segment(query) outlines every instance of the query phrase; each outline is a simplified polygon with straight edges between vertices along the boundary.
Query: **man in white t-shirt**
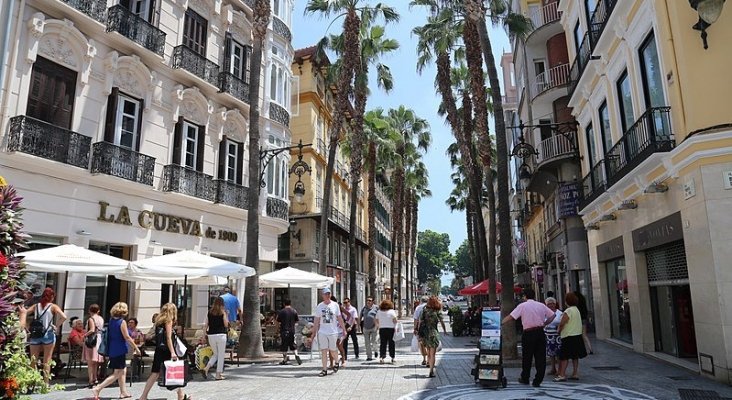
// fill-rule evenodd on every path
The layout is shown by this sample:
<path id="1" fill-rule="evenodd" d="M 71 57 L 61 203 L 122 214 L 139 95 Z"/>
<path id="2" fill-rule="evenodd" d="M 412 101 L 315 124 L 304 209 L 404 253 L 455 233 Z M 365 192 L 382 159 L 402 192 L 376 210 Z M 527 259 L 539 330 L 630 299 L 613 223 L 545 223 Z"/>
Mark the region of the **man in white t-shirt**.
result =
<path id="1" fill-rule="evenodd" d="M 421 315 L 429 299 L 429 296 L 421 296 L 421 304 L 416 307 L 414 313 L 414 335 L 418 337 L 420 351 L 423 357 L 422 364 L 420 364 L 427 367 L 427 359 L 426 361 L 427 352 L 418 334 L 419 330 L 420 322 Z"/>
<path id="2" fill-rule="evenodd" d="M 327 369 L 328 351 L 333 360 L 338 360 L 338 354 L 337 341 L 339 338 L 339 331 L 338 327 L 340 326 L 342 334 L 345 337 L 346 328 L 341 314 L 339 305 L 331 300 L 331 292 L 329 288 L 322 289 L 322 302 L 317 305 L 314 314 L 314 322 L 313 331 L 317 333 L 318 346 L 321 352 L 322 368 L 319 376 L 327 376 Z M 339 365 L 337 362 L 332 369 L 334 373 L 338 371 Z"/>

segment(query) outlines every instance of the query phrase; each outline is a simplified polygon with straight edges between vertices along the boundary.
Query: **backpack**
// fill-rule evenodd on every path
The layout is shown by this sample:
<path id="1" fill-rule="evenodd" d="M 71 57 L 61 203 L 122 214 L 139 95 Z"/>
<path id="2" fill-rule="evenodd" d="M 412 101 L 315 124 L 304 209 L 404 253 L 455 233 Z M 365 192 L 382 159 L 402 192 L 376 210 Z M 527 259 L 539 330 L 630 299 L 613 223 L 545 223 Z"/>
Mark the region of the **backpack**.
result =
<path id="1" fill-rule="evenodd" d="M 41 320 L 42 316 L 52 307 L 48 306 L 44 310 L 40 315 L 37 313 L 38 307 L 36 310 L 36 317 L 31 322 L 29 331 L 31 339 L 39 339 L 45 336 L 49 328 L 45 326 Z"/>
<path id="2" fill-rule="evenodd" d="M 99 354 L 103 356 L 107 356 L 108 354 L 108 327 L 105 327 L 101 329 L 101 343 L 99 344 L 98 353 Z M 96 338 L 96 335 L 92 335 L 95 336 Z"/>

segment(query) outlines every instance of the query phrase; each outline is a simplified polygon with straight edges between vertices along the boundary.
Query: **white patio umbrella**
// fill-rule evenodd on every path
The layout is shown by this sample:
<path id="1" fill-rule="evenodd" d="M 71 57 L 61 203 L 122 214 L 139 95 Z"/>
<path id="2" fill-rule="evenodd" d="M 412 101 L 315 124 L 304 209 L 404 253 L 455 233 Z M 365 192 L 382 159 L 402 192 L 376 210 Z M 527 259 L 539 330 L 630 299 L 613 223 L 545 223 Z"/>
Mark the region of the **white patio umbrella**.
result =
<path id="1" fill-rule="evenodd" d="M 298 269 L 290 267 L 286 267 L 260 276 L 259 281 L 261 288 L 317 288 L 319 289 L 330 286 L 334 283 L 334 278 L 308 272 Z"/>
<path id="2" fill-rule="evenodd" d="M 38 272 L 63 273 L 73 272 L 93 274 L 113 274 L 122 273 L 127 269 L 129 261 L 101 253 L 71 244 L 42 249 L 23 252 L 16 254 L 21 257 L 24 257 L 23 261 L 26 265 L 27 270 Z"/>

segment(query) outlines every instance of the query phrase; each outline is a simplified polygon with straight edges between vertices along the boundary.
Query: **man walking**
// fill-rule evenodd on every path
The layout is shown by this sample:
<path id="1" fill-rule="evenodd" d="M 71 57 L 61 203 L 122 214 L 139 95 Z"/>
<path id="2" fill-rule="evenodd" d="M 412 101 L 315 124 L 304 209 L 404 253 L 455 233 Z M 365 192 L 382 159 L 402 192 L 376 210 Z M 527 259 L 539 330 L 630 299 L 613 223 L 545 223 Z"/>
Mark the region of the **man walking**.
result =
<path id="1" fill-rule="evenodd" d="M 238 327 L 241 316 L 241 305 L 238 298 L 231 293 L 231 288 L 228 286 L 224 286 L 224 294 L 220 296 L 224 303 L 224 307 L 230 326 L 234 327 Z"/>
<path id="2" fill-rule="evenodd" d="M 362 333 L 363 333 L 364 337 L 367 355 L 366 361 L 373 361 L 372 355 L 372 349 L 374 350 L 375 341 L 377 336 L 375 317 L 379 307 L 373 303 L 373 298 L 369 297 L 366 302 L 366 306 L 362 307 L 360 321 Z M 376 354 L 375 350 L 373 354 Z"/>
<path id="3" fill-rule="evenodd" d="M 521 318 L 523 327 L 522 342 L 522 370 L 519 383 L 525 384 L 529 384 L 529 380 L 533 358 L 536 369 L 536 374 L 532 384 L 535 387 L 539 387 L 543 380 L 545 374 L 546 364 L 546 340 L 543 328 L 554 320 L 555 316 L 554 312 L 543 303 L 535 301 L 535 292 L 531 289 L 524 289 L 523 294 L 525 301 L 521 303 L 507 316 L 503 319 L 502 325 L 509 321 Z"/>
<path id="4" fill-rule="evenodd" d="M 418 337 L 419 344 L 419 348 L 423 358 L 421 365 L 427 366 L 427 352 L 418 334 L 421 320 L 420 322 L 421 315 L 429 299 L 429 296 L 422 296 L 420 305 L 415 308 L 414 315 L 414 330 L 413 334 Z"/>
<path id="5" fill-rule="evenodd" d="M 347 360 L 348 346 L 349 338 L 352 338 L 353 343 L 355 359 L 359 359 L 359 346 L 357 338 L 358 328 L 358 311 L 351 303 L 349 298 L 345 298 L 343 301 L 343 305 L 347 313 L 344 318 L 346 326 L 346 335 L 344 345 L 345 354 L 344 355 Z"/>
<path id="6" fill-rule="evenodd" d="M 276 320 L 278 324 L 281 338 L 281 349 L 283 356 L 283 360 L 279 365 L 286 365 L 288 361 L 288 350 L 294 351 L 295 358 L 299 366 L 302 362 L 298 354 L 295 342 L 295 327 L 299 319 L 297 312 L 291 307 L 291 299 L 285 299 L 283 309 L 279 311 Z"/>
<path id="7" fill-rule="evenodd" d="M 314 321 L 313 332 L 317 333 L 318 346 L 321 352 L 322 369 L 319 376 L 323 377 L 327 375 L 328 354 L 334 360 L 338 359 L 337 341 L 339 334 L 339 326 L 345 334 L 346 328 L 338 304 L 331 301 L 331 292 L 329 288 L 322 289 L 322 302 L 317 305 L 314 315 Z M 338 371 L 339 365 L 337 361 L 333 367 L 333 373 Z"/>

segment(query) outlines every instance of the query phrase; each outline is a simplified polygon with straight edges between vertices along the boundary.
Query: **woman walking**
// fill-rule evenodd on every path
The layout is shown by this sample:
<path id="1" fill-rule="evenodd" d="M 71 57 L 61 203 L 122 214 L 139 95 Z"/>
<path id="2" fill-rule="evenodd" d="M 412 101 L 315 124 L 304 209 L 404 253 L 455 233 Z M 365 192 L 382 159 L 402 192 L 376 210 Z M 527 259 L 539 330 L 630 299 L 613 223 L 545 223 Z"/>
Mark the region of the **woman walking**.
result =
<path id="1" fill-rule="evenodd" d="M 175 351 L 173 328 L 175 324 L 177 316 L 177 308 L 175 304 L 171 303 L 166 303 L 162 308 L 155 321 L 155 338 L 156 344 L 150 376 L 146 382 L 143 392 L 140 397 L 140 400 L 146 400 L 151 389 L 158 379 L 163 363 L 168 360 L 177 361 L 178 357 Z M 188 395 L 184 395 L 182 388 L 176 388 L 178 400 L 188 400 L 192 398 Z"/>
<path id="2" fill-rule="evenodd" d="M 552 297 L 548 297 L 545 301 L 545 303 L 555 314 L 555 318 L 550 324 L 545 326 L 544 330 L 546 338 L 546 356 L 550 358 L 551 364 L 551 368 L 550 375 L 556 375 L 559 368 L 559 350 L 561 346 L 561 340 L 559 336 L 558 329 L 563 313 L 558 308 L 556 299 Z"/>
<path id="3" fill-rule="evenodd" d="M 31 320 L 30 331 L 30 340 L 31 364 L 33 368 L 37 368 L 37 361 L 41 352 L 43 352 L 42 368 L 44 381 L 48 384 L 50 377 L 50 363 L 55 345 L 56 339 L 56 333 L 67 317 L 58 305 L 54 304 L 55 296 L 55 292 L 50 288 L 46 288 L 42 294 L 40 302 L 29 310 L 25 312 L 27 321 Z M 32 319 L 27 315 L 28 311 L 34 315 Z M 55 316 L 56 323 L 53 322 Z"/>
<path id="4" fill-rule="evenodd" d="M 98 350 L 102 340 L 102 331 L 104 324 L 103 318 L 99 315 L 100 309 L 99 304 L 91 304 L 88 309 L 89 317 L 87 320 L 87 331 L 85 337 L 85 344 L 83 350 L 83 360 L 87 361 L 88 369 L 88 388 L 92 388 L 98 383 L 98 377 L 99 367 L 104 361 L 104 357 L 99 354 Z M 96 336 L 96 338 L 94 346 L 90 347 L 86 344 L 86 338 L 91 337 L 92 336 Z"/>
<path id="5" fill-rule="evenodd" d="M 582 324 L 580 312 L 577 307 L 578 302 L 578 298 L 574 293 L 570 292 L 565 297 L 565 303 L 568 307 L 564 312 L 560 323 L 558 329 L 561 339 L 561 346 L 559 354 L 560 362 L 560 370 L 554 382 L 562 382 L 567 380 L 566 371 L 568 364 L 568 360 L 572 359 L 573 369 L 573 373 L 569 380 L 578 380 L 578 360 L 587 356 L 586 351 L 582 337 Z"/>
<path id="6" fill-rule="evenodd" d="M 397 322 L 397 315 L 394 309 L 393 303 L 389 300 L 383 300 L 379 306 L 379 310 L 376 315 L 376 327 L 379 333 L 380 343 L 380 363 L 383 364 L 386 356 L 387 345 L 391 359 L 391 363 L 395 363 L 395 344 L 394 339 L 395 329 Z"/>
<path id="7" fill-rule="evenodd" d="M 229 322 L 225 312 L 223 299 L 217 296 L 207 316 L 205 326 L 208 342 L 213 351 L 213 355 L 206 366 L 202 371 L 203 378 L 208 379 L 208 371 L 216 362 L 216 380 L 220 380 L 224 379 L 223 375 L 227 336 Z"/>
<path id="8" fill-rule="evenodd" d="M 126 376 L 126 355 L 128 350 L 127 346 L 128 344 L 133 350 L 134 355 L 139 355 L 140 351 L 135 342 L 129 334 L 127 324 L 124 318 L 128 313 L 128 307 L 126 303 L 122 302 L 118 302 L 112 308 L 110 312 L 112 318 L 109 321 L 107 337 L 107 355 L 109 358 L 109 368 L 113 370 L 113 374 L 109 375 L 106 379 L 97 386 L 92 389 L 94 400 L 99 399 L 100 392 L 106 387 L 117 381 L 120 392 L 119 399 L 125 399 L 133 397 L 126 390 L 125 384 Z"/>
<path id="9" fill-rule="evenodd" d="M 419 336 L 427 352 L 427 360 L 429 368 L 429 377 L 435 377 L 434 369 L 435 370 L 436 355 L 437 349 L 440 343 L 440 336 L 438 330 L 438 323 L 441 324 L 443 332 L 446 336 L 446 330 L 442 314 L 442 307 L 440 302 L 436 296 L 431 296 L 428 301 L 420 316 L 419 331 Z"/>

